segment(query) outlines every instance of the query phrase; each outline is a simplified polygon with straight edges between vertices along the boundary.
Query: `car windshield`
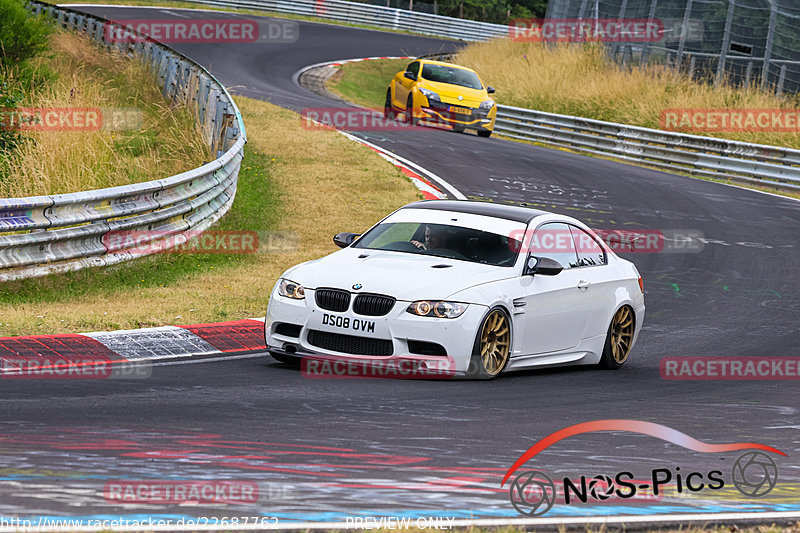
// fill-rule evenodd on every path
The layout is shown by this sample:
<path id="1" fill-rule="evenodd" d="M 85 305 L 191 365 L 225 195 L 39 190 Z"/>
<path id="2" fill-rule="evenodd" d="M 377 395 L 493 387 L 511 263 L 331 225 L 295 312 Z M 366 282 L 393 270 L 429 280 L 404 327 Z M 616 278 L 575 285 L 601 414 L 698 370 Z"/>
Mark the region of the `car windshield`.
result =
<path id="1" fill-rule="evenodd" d="M 465 87 L 473 89 L 481 89 L 482 85 L 478 77 L 475 73 L 455 67 L 432 64 L 424 64 L 422 71 L 422 78 L 430 81 L 451 84 Z"/>
<path id="2" fill-rule="evenodd" d="M 368 249 L 393 251 L 435 256 L 505 267 L 513 267 L 516 257 L 516 250 L 520 250 L 520 242 L 507 236 L 480 230 L 456 226 L 415 222 L 381 223 L 360 237 L 353 247 Z"/>

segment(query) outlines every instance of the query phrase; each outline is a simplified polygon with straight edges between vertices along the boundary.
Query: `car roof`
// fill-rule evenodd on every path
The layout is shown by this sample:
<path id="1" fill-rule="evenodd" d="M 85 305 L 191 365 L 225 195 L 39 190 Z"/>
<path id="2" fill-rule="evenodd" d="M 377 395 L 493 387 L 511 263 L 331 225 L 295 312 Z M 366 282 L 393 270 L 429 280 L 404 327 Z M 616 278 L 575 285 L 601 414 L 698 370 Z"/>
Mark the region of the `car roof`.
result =
<path id="1" fill-rule="evenodd" d="M 527 224 L 533 219 L 539 216 L 544 215 L 553 214 L 545 211 L 520 206 L 465 200 L 423 200 L 406 205 L 402 209 L 410 208 L 417 209 L 426 209 L 457 212 L 487 216 L 519 222 Z"/>
<path id="2" fill-rule="evenodd" d="M 454 63 L 435 60 L 429 59 L 418 59 L 415 61 L 420 61 L 421 63 L 425 63 L 444 66 L 453 67 L 472 72 L 476 72 L 471 68 L 460 65 Z"/>

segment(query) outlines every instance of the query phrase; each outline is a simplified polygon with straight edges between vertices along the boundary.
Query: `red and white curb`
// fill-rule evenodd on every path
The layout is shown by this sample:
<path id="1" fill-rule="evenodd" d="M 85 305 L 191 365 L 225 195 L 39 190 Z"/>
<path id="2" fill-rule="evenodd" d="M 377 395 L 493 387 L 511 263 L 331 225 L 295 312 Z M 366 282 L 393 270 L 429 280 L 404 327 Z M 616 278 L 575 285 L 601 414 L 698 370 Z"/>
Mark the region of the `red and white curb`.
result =
<path id="1" fill-rule="evenodd" d="M 266 350 L 263 318 L 218 323 L 172 326 L 105 332 L 27 336 L 0 338 L 0 374 L 14 374 L 20 368 L 49 368 L 62 366 L 136 362 L 253 352 Z"/>

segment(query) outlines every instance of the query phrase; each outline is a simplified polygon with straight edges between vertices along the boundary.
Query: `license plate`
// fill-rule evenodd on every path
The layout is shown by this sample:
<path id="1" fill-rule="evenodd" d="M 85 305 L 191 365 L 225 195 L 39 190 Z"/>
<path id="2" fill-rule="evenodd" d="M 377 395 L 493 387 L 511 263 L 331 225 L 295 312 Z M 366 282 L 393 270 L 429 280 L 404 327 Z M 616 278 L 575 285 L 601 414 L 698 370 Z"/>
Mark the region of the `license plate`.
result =
<path id="1" fill-rule="evenodd" d="M 336 328 L 349 329 L 360 332 L 373 333 L 375 332 L 375 322 L 361 319 L 327 314 L 323 314 L 322 319 L 322 324 Z"/>
<path id="2" fill-rule="evenodd" d="M 463 114 L 470 114 L 472 109 L 460 107 L 454 106 L 450 106 L 448 110 L 452 113 Z"/>

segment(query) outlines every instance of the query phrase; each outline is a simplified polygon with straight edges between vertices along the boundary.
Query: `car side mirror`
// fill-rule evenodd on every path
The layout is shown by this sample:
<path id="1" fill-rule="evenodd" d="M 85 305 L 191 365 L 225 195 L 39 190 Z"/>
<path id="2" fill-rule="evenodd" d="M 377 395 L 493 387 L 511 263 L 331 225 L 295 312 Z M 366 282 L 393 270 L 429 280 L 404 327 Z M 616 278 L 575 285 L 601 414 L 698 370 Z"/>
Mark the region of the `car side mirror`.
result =
<path id="1" fill-rule="evenodd" d="M 339 248 L 345 248 L 349 246 L 361 234 L 342 232 L 337 234 L 333 237 L 333 241 Z"/>
<path id="2" fill-rule="evenodd" d="M 410 71 L 405 71 L 404 73 L 404 77 L 408 79 L 413 81 L 417 81 L 417 75 L 414 73 Z"/>
<path id="3" fill-rule="evenodd" d="M 487 86 L 487 94 L 492 94 L 496 92 L 495 88 L 491 86 Z"/>
<path id="4" fill-rule="evenodd" d="M 558 274 L 563 270 L 563 266 L 557 261 L 551 258 L 545 257 L 538 257 L 532 256 L 528 258 L 523 274 L 524 275 L 532 275 L 537 274 L 549 276 L 553 276 Z"/>

